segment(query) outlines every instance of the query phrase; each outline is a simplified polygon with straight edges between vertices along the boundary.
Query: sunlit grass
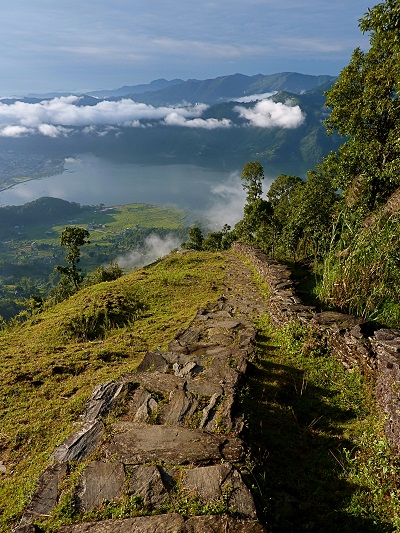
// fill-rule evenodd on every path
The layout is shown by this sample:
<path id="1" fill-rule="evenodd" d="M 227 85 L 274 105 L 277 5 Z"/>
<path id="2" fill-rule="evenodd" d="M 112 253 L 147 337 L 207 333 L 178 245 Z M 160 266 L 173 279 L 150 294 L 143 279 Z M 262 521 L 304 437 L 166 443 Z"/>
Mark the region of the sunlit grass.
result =
<path id="1" fill-rule="evenodd" d="M 188 325 L 195 315 L 198 308 L 217 298 L 220 292 L 225 266 L 225 259 L 222 254 L 188 252 L 174 254 L 148 267 L 112 282 L 102 283 L 80 291 L 76 295 L 39 315 L 35 315 L 30 322 L 0 334 L 0 457 L 7 469 L 6 475 L 2 475 L 0 487 L 0 531 L 7 533 L 18 518 L 34 490 L 39 474 L 44 470 L 52 450 L 68 435 L 95 386 L 100 383 L 114 379 L 123 373 L 134 371 L 146 351 L 167 346 L 177 332 Z M 107 328 L 92 341 L 77 340 L 69 335 L 68 325 L 71 318 L 81 316 L 89 302 L 100 301 L 111 294 L 117 294 L 140 299 L 147 307 L 136 319 L 120 327 Z"/>

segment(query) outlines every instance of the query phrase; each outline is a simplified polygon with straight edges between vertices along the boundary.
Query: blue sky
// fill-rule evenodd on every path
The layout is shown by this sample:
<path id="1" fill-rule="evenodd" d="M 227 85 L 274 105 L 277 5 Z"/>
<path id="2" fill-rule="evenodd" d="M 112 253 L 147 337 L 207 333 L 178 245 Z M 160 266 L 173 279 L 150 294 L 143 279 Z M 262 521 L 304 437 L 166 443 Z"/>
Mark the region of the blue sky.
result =
<path id="1" fill-rule="evenodd" d="M 238 72 L 248 75 L 292 71 L 308 74 L 337 74 L 349 61 L 353 49 L 359 46 L 365 50 L 368 46 L 368 38 L 360 33 L 357 20 L 377 2 L 370 3 L 366 0 L 220 0 L 212 1 L 166 0 L 2 0 L 1 11 L 2 28 L 0 46 L 0 96 L 56 91 L 85 91 L 146 83 L 158 78 L 206 79 Z"/>

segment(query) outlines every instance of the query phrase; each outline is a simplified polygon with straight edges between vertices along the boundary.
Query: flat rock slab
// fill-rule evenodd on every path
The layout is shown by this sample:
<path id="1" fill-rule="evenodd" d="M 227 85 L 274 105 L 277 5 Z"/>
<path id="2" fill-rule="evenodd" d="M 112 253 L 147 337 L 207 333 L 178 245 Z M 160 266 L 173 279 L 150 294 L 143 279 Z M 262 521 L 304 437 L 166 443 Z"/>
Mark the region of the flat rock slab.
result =
<path id="1" fill-rule="evenodd" d="M 142 361 L 137 368 L 137 372 L 146 372 L 151 370 L 156 371 L 163 373 L 167 372 L 168 368 L 168 362 L 164 358 L 160 352 L 147 352 L 144 357 Z"/>
<path id="2" fill-rule="evenodd" d="M 165 499 L 167 495 L 167 491 L 164 485 L 161 474 L 157 466 L 151 465 L 138 465 L 129 468 L 128 475 L 129 473 L 128 489 L 130 493 L 142 497 L 143 503 L 147 506 L 154 507 L 161 504 Z"/>
<path id="3" fill-rule="evenodd" d="M 217 501 L 225 494 L 228 499 L 229 508 L 238 512 L 243 516 L 254 518 L 256 517 L 256 508 L 250 491 L 243 481 L 239 472 L 229 464 L 224 464 L 188 469 L 182 484 L 183 491 L 196 496 L 206 503 L 211 503 Z"/>
<path id="4" fill-rule="evenodd" d="M 85 523 L 63 527 L 58 530 L 58 533 L 182 533 L 186 531 L 184 518 L 180 515 L 174 514 L 163 515 L 144 517 L 140 517 L 122 520 L 110 520 L 93 523 Z"/>
<path id="5" fill-rule="evenodd" d="M 112 440 L 103 446 L 103 454 L 107 457 L 116 456 L 117 460 L 127 465 L 143 464 L 155 461 L 173 465 L 196 464 L 205 464 L 223 461 L 239 461 L 243 456 L 243 447 L 239 438 L 229 438 L 219 435 L 211 434 L 202 430 L 179 427 L 155 425 L 138 424 L 127 422 L 117 422 L 113 427 L 113 433 Z"/>
<path id="6" fill-rule="evenodd" d="M 85 523 L 74 525 L 66 526 L 59 529 L 57 533 L 266 533 L 266 529 L 260 524 L 255 521 L 221 516 L 205 516 L 193 517 L 185 521 L 182 516 L 175 514 L 141 517 L 123 520 L 110 520 L 94 523 Z"/>
<path id="7" fill-rule="evenodd" d="M 59 496 L 59 490 L 58 488 L 63 478 L 67 473 L 67 465 L 55 463 L 47 468 L 44 473 L 40 477 L 38 487 L 29 505 L 27 510 L 22 519 L 21 524 L 27 524 L 35 517 L 42 515 L 46 516 L 50 514 L 52 510 L 58 502 Z"/>
<path id="8" fill-rule="evenodd" d="M 97 461 L 91 461 L 82 472 L 78 489 L 77 498 L 80 510 L 87 511 L 101 504 L 105 499 L 110 501 L 121 495 L 125 479 L 125 474 L 123 464 L 116 462 L 104 463 Z"/>
<path id="9" fill-rule="evenodd" d="M 175 389 L 183 388 L 185 381 L 184 379 L 173 374 L 165 374 L 156 371 L 150 372 L 139 373 L 134 376 L 134 380 L 139 383 L 149 391 L 153 391 L 159 394 L 166 394 Z"/>
<path id="10" fill-rule="evenodd" d="M 85 421 L 90 422 L 100 417 L 103 417 L 107 415 L 125 395 L 129 386 L 127 383 L 117 382 L 106 382 L 96 387 L 87 403 L 85 411 L 82 416 Z"/>

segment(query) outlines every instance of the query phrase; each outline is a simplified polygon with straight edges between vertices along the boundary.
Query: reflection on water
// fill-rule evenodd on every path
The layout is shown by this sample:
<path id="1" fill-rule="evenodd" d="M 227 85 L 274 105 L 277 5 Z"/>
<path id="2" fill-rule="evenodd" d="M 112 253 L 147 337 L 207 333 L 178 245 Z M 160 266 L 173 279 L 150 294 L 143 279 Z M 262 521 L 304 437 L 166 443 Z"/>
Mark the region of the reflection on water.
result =
<path id="1" fill-rule="evenodd" d="M 86 154 L 78 159 L 68 158 L 65 164 L 65 172 L 58 175 L 22 183 L 0 193 L 0 205 L 20 205 L 44 196 L 49 196 L 77 202 L 83 205 L 120 205 L 130 203 L 143 203 L 173 205 L 193 211 L 203 211 L 213 204 L 213 188 L 228 179 L 230 174 L 190 165 L 146 166 L 131 164 L 120 164 Z"/>

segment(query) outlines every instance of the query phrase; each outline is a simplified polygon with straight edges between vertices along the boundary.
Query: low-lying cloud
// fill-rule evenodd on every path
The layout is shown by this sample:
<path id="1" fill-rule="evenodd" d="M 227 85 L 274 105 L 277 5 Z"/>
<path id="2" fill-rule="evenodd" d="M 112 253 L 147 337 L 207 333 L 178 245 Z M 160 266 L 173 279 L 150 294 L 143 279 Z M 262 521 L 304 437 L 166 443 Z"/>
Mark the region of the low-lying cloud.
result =
<path id="1" fill-rule="evenodd" d="M 298 105 L 292 107 L 289 102 L 285 104 L 266 99 L 259 102 L 252 108 L 248 108 L 241 106 L 235 106 L 235 111 L 239 113 L 239 116 L 246 119 L 254 126 L 266 128 L 280 127 L 286 129 L 291 129 L 299 127 L 305 121 L 305 116 L 301 109 Z"/>
<path id="2" fill-rule="evenodd" d="M 147 265 L 166 255 L 175 249 L 180 248 L 181 241 L 175 236 L 171 234 L 164 237 L 163 238 L 156 234 L 152 234 L 146 238 L 144 248 L 139 251 L 135 250 L 127 254 L 118 257 L 115 261 L 123 270 L 128 271 Z"/>
<path id="3" fill-rule="evenodd" d="M 97 126 L 118 127 L 140 127 L 143 121 L 162 121 L 166 124 L 203 128 L 227 127 L 229 121 L 212 119 L 203 120 L 199 118 L 208 107 L 206 104 L 186 105 L 172 107 L 164 106 L 156 107 L 128 99 L 123 99 L 119 101 L 101 101 L 95 105 L 78 105 L 81 97 L 73 96 L 67 97 L 60 97 L 35 103 L 31 103 L 19 101 L 9 104 L 0 102 L 0 136 L 9 137 L 19 137 L 27 134 L 38 133 L 45 136 L 54 137 L 68 134 L 71 129 L 75 127 L 92 128 Z"/>
<path id="4" fill-rule="evenodd" d="M 228 118 L 202 118 L 203 113 L 210 107 L 206 104 L 167 106 L 157 107 L 127 99 L 116 101 L 100 101 L 94 105 L 80 105 L 81 96 L 66 96 L 33 103 L 18 101 L 11 104 L 0 102 L 0 137 L 20 137 L 33 134 L 38 134 L 48 137 L 68 136 L 76 128 L 82 128 L 83 133 L 103 136 L 112 133 L 118 136 L 121 127 L 135 128 L 158 124 L 168 126 L 208 129 L 207 130 L 231 128 L 235 125 Z M 253 108 L 237 106 L 233 109 L 242 118 L 246 119 L 251 126 L 268 128 L 272 127 L 295 128 L 302 124 L 305 118 L 299 106 L 292 106 L 288 103 L 284 104 L 266 99 L 257 102 Z M 241 98 L 241 102 L 257 101 L 265 95 L 255 95 Z"/>
<path id="5" fill-rule="evenodd" d="M 205 119 L 199 118 L 189 119 L 178 113 L 175 112 L 168 114 L 164 121 L 166 124 L 176 126 L 181 126 L 193 128 L 214 129 L 221 128 L 229 128 L 233 125 L 229 119 L 221 119 L 221 120 L 213 118 Z"/>
<path id="6" fill-rule="evenodd" d="M 224 224 L 228 224 L 233 228 L 236 223 L 243 218 L 243 212 L 246 199 L 246 193 L 243 188 L 241 178 L 239 172 L 235 172 L 230 175 L 228 179 L 211 187 L 211 190 L 213 199 L 209 207 L 203 212 L 204 222 L 210 231 L 217 231 L 221 230 Z M 267 191 L 274 179 L 266 176 L 263 182 L 263 190 Z"/>

